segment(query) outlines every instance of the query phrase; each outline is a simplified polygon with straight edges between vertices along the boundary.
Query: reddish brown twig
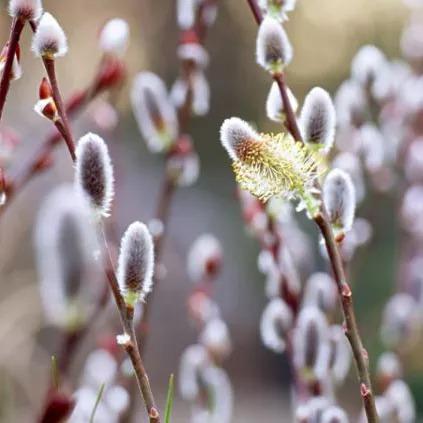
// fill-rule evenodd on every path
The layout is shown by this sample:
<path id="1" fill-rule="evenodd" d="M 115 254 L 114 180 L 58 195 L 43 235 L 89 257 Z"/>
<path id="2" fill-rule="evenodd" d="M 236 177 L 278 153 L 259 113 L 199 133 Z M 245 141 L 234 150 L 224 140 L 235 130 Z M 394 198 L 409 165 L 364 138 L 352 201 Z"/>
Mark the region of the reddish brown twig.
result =
<path id="1" fill-rule="evenodd" d="M 74 162 L 76 158 L 75 151 L 75 143 L 69 123 L 65 106 L 64 105 L 60 91 L 57 79 L 55 68 L 55 62 L 54 58 L 43 57 L 43 61 L 51 86 L 52 90 L 52 94 L 59 116 L 61 120 L 61 124 L 60 131 L 65 141 L 72 159 Z"/>
<path id="2" fill-rule="evenodd" d="M 14 18 L 11 29 L 8 43 L 7 56 L 0 84 L 0 122 L 2 117 L 3 111 L 10 85 L 11 74 L 13 67 L 13 62 L 18 48 L 20 36 L 25 24 L 25 20 L 22 18 Z"/>

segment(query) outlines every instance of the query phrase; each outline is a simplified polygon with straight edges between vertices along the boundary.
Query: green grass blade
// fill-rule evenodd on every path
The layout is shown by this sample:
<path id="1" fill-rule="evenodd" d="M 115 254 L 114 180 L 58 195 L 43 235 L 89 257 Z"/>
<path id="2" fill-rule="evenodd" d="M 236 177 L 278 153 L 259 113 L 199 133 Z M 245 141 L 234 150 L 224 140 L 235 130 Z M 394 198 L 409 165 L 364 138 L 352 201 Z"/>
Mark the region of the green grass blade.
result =
<path id="1" fill-rule="evenodd" d="M 169 380 L 167 395 L 165 411 L 164 419 L 164 423 L 170 423 L 171 414 L 172 414 L 174 395 L 174 376 L 175 375 L 171 374 Z"/>
<path id="2" fill-rule="evenodd" d="M 100 387 L 97 396 L 92 412 L 89 421 L 89 423 L 94 423 L 95 414 L 102 397 L 105 388 L 105 384 L 103 383 Z"/>

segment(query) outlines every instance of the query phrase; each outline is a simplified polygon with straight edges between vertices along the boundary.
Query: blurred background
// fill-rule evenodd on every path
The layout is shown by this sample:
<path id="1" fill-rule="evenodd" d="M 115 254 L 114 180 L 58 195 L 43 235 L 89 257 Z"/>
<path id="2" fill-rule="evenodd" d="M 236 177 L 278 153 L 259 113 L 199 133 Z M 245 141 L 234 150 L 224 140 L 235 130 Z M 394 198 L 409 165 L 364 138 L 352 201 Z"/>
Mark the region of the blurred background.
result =
<path id="1" fill-rule="evenodd" d="M 163 259 L 168 273 L 156 292 L 146 364 L 149 370 L 152 385 L 163 406 L 169 374 L 177 371 L 181 351 L 196 340 L 196 331 L 190 324 L 186 311 L 186 299 L 191 287 L 185 271 L 186 254 L 191 243 L 202 233 L 211 232 L 221 240 L 224 250 L 224 269 L 216 284 L 216 297 L 233 338 L 233 353 L 225 365 L 235 389 L 235 422 L 261 422 L 262 411 L 266 410 L 267 421 L 290 421 L 288 369 L 283 357 L 266 350 L 259 339 L 259 318 L 264 305 L 263 278 L 257 270 L 256 259 L 259 247 L 245 232 L 238 204 L 234 197 L 235 184 L 226 154 L 221 147 L 218 134 L 220 125 L 225 118 L 235 115 L 255 122 L 263 130 L 276 129 L 266 118 L 264 104 L 270 85 L 269 78 L 255 63 L 255 40 L 257 28 L 245 0 L 220 0 L 218 21 L 210 30 L 206 44 L 211 60 L 207 74 L 211 88 L 211 108 L 208 116 L 194 119 L 192 126 L 192 135 L 201 160 L 201 174 L 196 186 L 178 190 L 172 208 Z M 179 72 L 176 51 L 178 37 L 174 0 L 75 0 L 71 2 L 44 0 L 44 8 L 55 15 L 64 28 L 69 40 L 69 53 L 58 61 L 58 76 L 65 96 L 88 83 L 101 56 L 96 44 L 99 30 L 108 19 L 118 17 L 126 19 L 131 27 L 130 46 L 125 58 L 130 73 L 127 85 L 116 103 L 121 119 L 112 139 L 108 140 L 117 170 L 115 215 L 120 235 L 129 223 L 138 219 L 147 221 L 153 214 L 162 176 L 163 160 L 148 152 L 136 126 L 128 101 L 129 87 L 134 75 L 141 70 L 151 70 L 159 74 L 170 87 Z M 44 326 L 35 267 L 33 244 L 34 220 L 43 197 L 61 181 L 71 181 L 73 172 L 65 148 L 56 151 L 54 167 L 28 185 L 0 220 L 0 422 L 27 422 L 39 409 L 50 374 L 50 356 L 58 346 L 57 332 Z M 294 48 L 294 60 L 287 73 L 289 85 L 301 103 L 306 93 L 314 86 L 320 86 L 333 93 L 342 81 L 348 77 L 351 60 L 360 45 L 372 43 L 381 48 L 390 59 L 398 56 L 400 34 L 409 14 L 401 0 L 300 0 L 286 27 Z M 373 241 L 356 255 L 352 273 L 360 326 L 371 358 L 382 350 L 378 334 L 383 306 L 394 289 L 397 255 L 395 240 L 397 231 L 393 203 L 389 198 L 373 196 L 359 209 L 359 215 L 366 217 L 375 225 Z M 12 85 L 2 124 L 13 128 L 21 140 L 11 170 L 20 169 L 49 131 L 50 123 L 41 119 L 33 111 L 43 67 L 30 51 L 30 31 L 25 30 L 21 47 L 24 77 Z M 419 407 L 423 412 L 423 374 L 418 350 L 415 357 L 408 357 L 406 373 Z M 89 108 L 73 125 L 77 138 L 88 131 L 99 132 Z M 359 399 L 355 392 L 355 376 L 352 370 L 343 395 L 354 392 L 344 404 L 348 409 L 358 410 Z M 6 42 L 10 24 L 5 1 L 0 1 L 0 40 Z M 174 422 L 186 422 L 189 411 L 188 405 L 176 397 Z M 92 348 L 93 337 L 85 341 L 84 350 Z M 316 268 L 324 266 L 316 253 Z"/>

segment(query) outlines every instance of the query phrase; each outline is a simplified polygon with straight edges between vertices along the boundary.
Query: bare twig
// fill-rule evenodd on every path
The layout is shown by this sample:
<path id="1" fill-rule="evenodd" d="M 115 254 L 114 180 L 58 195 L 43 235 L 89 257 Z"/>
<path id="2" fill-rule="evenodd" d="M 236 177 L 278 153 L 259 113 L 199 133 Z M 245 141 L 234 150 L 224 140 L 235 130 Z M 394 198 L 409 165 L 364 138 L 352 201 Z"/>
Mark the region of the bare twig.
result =
<path id="1" fill-rule="evenodd" d="M 54 58 L 43 57 L 43 61 L 52 89 L 52 95 L 59 115 L 61 120 L 61 133 L 67 145 L 70 154 L 73 161 L 76 159 L 75 152 L 75 144 L 70 127 L 65 107 L 63 102 L 58 83 L 55 68 L 55 62 Z"/>
<path id="2" fill-rule="evenodd" d="M 22 18 L 14 18 L 11 29 L 8 44 L 7 56 L 0 84 L 0 122 L 2 117 L 3 111 L 10 85 L 11 74 L 13 67 L 13 63 L 17 50 L 19 43 L 20 36 L 25 24 L 25 20 Z"/>

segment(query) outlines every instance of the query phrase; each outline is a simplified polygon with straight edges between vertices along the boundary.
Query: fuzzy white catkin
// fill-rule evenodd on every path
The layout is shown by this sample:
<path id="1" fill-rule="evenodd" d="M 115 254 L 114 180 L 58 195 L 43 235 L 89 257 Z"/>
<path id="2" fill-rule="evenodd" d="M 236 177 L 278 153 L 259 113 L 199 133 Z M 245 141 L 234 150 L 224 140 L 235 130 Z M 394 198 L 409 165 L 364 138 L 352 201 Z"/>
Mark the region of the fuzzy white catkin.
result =
<path id="1" fill-rule="evenodd" d="M 317 144 L 322 145 L 325 153 L 328 153 L 332 146 L 334 141 L 336 120 L 335 109 L 330 96 L 326 91 L 319 87 L 315 87 L 307 94 L 302 110 L 300 120 L 300 125 L 304 141 L 309 144 Z"/>
<path id="2" fill-rule="evenodd" d="M 41 206 L 38 216 L 35 235 L 35 245 L 37 256 L 37 265 L 40 277 L 40 293 L 44 311 L 49 322 L 60 327 L 68 328 L 85 322 L 90 315 L 100 295 L 101 289 L 96 285 L 98 273 L 98 263 L 95 259 L 94 252 L 98 250 L 96 231 L 90 219 L 89 211 L 85 201 L 76 193 L 72 185 L 62 185 L 51 192 Z"/>
<path id="3" fill-rule="evenodd" d="M 232 160 L 237 160 L 237 150 L 243 146 L 245 142 L 252 141 L 259 141 L 260 137 L 258 133 L 245 121 L 241 119 L 236 117 L 231 117 L 233 118 L 226 119 L 221 126 L 220 131 L 220 139 L 223 146 L 226 150 Z"/>
<path id="4" fill-rule="evenodd" d="M 134 115 L 141 133 L 145 139 L 147 147 L 153 152 L 165 152 L 173 145 L 178 133 L 178 124 L 176 111 L 168 96 L 167 90 L 163 81 L 156 75 L 150 72 L 141 72 L 135 77 L 131 92 L 131 102 Z"/>
<path id="5" fill-rule="evenodd" d="M 187 268 L 190 279 L 194 282 L 201 282 L 207 276 L 209 264 L 219 264 L 223 254 L 221 245 L 217 238 L 211 234 L 203 234 L 196 239 L 189 250 L 187 258 Z"/>
<path id="6" fill-rule="evenodd" d="M 277 83 L 273 82 L 267 98 L 266 105 L 266 113 L 268 118 L 274 121 L 279 122 L 285 122 L 285 116 L 284 107 L 280 91 Z M 292 91 L 288 88 L 287 92 L 291 107 L 295 113 L 298 108 L 298 102 Z"/>
<path id="7" fill-rule="evenodd" d="M 283 335 L 291 328 L 293 321 L 293 317 L 291 309 L 287 305 L 281 298 L 275 298 L 270 300 L 263 312 L 260 323 L 260 333 L 263 344 L 268 348 L 277 353 L 282 353 L 285 349 L 286 343 Z"/>
<path id="8" fill-rule="evenodd" d="M 134 222 L 128 228 L 122 238 L 118 263 L 117 278 L 120 289 L 124 297 L 128 295 L 135 295 L 137 299 L 144 300 L 148 293 L 152 290 L 154 266 L 154 244 L 150 233 L 145 225 L 140 222 Z"/>
<path id="9" fill-rule="evenodd" d="M 345 232 L 347 232 L 351 229 L 354 219 L 356 205 L 355 196 L 355 190 L 350 175 L 339 169 L 334 169 L 326 176 L 323 187 L 323 198 L 331 223 Z"/>
<path id="10" fill-rule="evenodd" d="M 62 28 L 54 17 L 50 13 L 46 12 L 42 15 L 32 41 L 32 49 L 36 56 L 41 57 L 53 57 L 55 58 L 63 56 L 67 53 L 68 49 L 67 38 Z"/>
<path id="11" fill-rule="evenodd" d="M 256 57 L 257 63 L 269 72 L 281 72 L 284 67 L 292 61 L 293 53 L 292 46 L 285 31 L 279 22 L 272 17 L 266 16 L 260 25 L 257 36 L 256 47 Z"/>
<path id="12" fill-rule="evenodd" d="M 107 217 L 109 213 L 114 194 L 114 182 L 113 169 L 107 146 L 103 139 L 97 135 L 92 133 L 88 133 L 79 140 L 75 153 L 76 154 L 75 171 L 75 184 L 77 188 L 86 198 L 98 216 Z"/>
<path id="13" fill-rule="evenodd" d="M 9 12 L 12 17 L 22 17 L 29 20 L 38 20 L 41 15 L 43 11 L 42 4 L 42 0 L 9 0 Z"/>
<path id="14" fill-rule="evenodd" d="M 121 56 L 125 53 L 128 45 L 129 35 L 130 30 L 128 23 L 124 20 L 119 18 L 115 18 L 108 21 L 104 26 L 100 34 L 99 41 L 99 45 L 103 52 L 108 53 L 115 54 Z"/>

